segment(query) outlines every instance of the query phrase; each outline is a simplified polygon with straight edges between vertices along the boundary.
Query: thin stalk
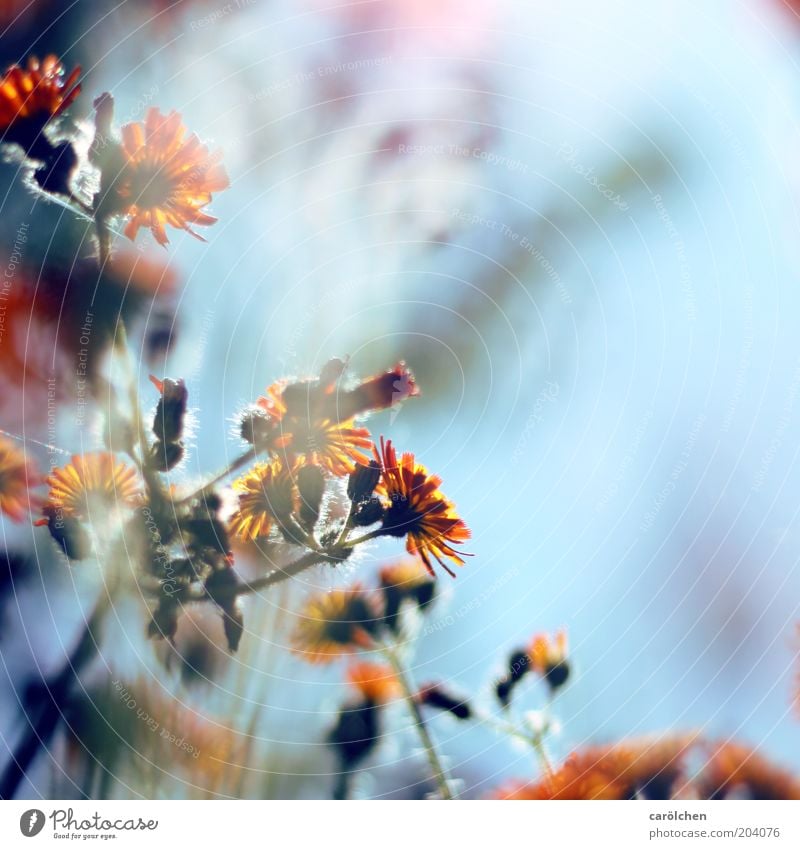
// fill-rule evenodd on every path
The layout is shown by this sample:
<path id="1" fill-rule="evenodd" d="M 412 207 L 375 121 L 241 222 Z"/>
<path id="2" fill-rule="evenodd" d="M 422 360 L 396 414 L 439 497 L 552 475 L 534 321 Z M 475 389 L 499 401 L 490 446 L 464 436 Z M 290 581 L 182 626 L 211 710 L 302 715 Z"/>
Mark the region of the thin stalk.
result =
<path id="1" fill-rule="evenodd" d="M 268 575 L 250 582 L 244 583 L 236 589 L 236 595 L 243 595 L 257 592 L 265 588 L 295 577 L 312 566 L 330 559 L 330 555 L 320 551 L 309 551 L 304 555 L 286 566 L 280 567 Z"/>
<path id="2" fill-rule="evenodd" d="M 381 651 L 391 666 L 399 682 L 421 744 L 425 752 L 432 774 L 442 799 L 451 800 L 455 798 L 450 788 L 446 771 L 439 757 L 433 740 L 429 732 L 415 697 L 415 693 L 406 670 L 396 651 L 388 646 L 384 646 Z"/>

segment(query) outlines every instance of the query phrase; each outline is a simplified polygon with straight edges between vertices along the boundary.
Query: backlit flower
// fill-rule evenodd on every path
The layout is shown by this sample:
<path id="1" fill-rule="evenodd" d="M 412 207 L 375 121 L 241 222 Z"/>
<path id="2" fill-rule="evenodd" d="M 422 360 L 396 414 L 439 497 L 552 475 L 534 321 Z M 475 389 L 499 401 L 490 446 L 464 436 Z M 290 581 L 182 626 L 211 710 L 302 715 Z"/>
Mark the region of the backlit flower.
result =
<path id="1" fill-rule="evenodd" d="M 380 624 L 373 609 L 370 599 L 358 583 L 347 589 L 338 589 L 312 597 L 300 613 L 300 620 L 294 632 L 292 641 L 294 650 L 306 660 L 313 663 L 330 663 L 343 655 L 360 649 L 369 648 L 373 645 L 373 637 Z"/>
<path id="2" fill-rule="evenodd" d="M 91 514 L 92 509 L 101 509 L 110 505 L 131 506 L 136 504 L 140 494 L 137 476 L 134 469 L 116 460 L 112 453 L 98 452 L 72 456 L 70 464 L 56 469 L 45 479 L 50 488 L 45 507 L 46 513 L 57 512 L 65 517 L 88 518 Z"/>
<path id="3" fill-rule="evenodd" d="M 518 800 L 564 799 L 569 800 L 608 799 L 617 800 L 643 798 L 654 800 L 669 799 L 679 786 L 684 770 L 684 761 L 692 745 L 692 738 L 680 736 L 658 740 L 646 740 L 603 746 L 592 746 L 575 753 L 568 758 L 561 768 L 538 782 L 509 784 L 495 792 L 495 798 Z"/>
<path id="4" fill-rule="evenodd" d="M 469 529 L 456 512 L 455 507 L 439 490 L 441 479 L 429 473 L 426 467 L 416 462 L 413 454 L 405 453 L 401 456 L 399 463 L 392 443 L 381 438 L 380 454 L 375 449 L 375 458 L 382 465 L 383 483 L 389 504 L 383 527 L 394 536 L 407 536 L 406 549 L 411 554 L 419 556 L 430 574 L 434 574 L 432 560 L 437 561 L 451 576 L 455 574 L 444 561 L 445 557 L 457 565 L 464 565 L 463 554 L 450 544 L 463 542 L 470 538 Z"/>
<path id="5" fill-rule="evenodd" d="M 413 603 L 421 610 L 427 608 L 435 597 L 435 582 L 419 560 L 409 558 L 384 566 L 379 573 L 382 594 L 384 598 L 384 620 L 389 628 L 396 632 L 399 622 L 400 608 L 406 603 Z"/>
<path id="6" fill-rule="evenodd" d="M 343 420 L 330 416 L 332 411 L 324 401 L 327 397 L 327 391 L 317 380 L 292 383 L 277 382 L 268 387 L 266 394 L 257 400 L 256 405 L 264 414 L 263 420 L 253 425 L 262 429 L 249 440 L 256 444 L 282 456 L 291 464 L 320 466 L 335 476 L 349 475 L 358 464 L 368 462 L 372 442 L 369 431 L 365 428 L 356 426 L 352 417 Z"/>
<path id="7" fill-rule="evenodd" d="M 257 464 L 248 472 L 233 482 L 232 487 L 238 498 L 238 509 L 229 522 L 231 533 L 243 540 L 253 540 L 259 537 L 267 536 L 275 524 L 284 520 L 292 511 L 294 504 L 293 482 L 291 473 L 279 459 Z"/>
<path id="8" fill-rule="evenodd" d="M 124 234 L 134 241 L 140 227 L 149 227 L 159 245 L 167 245 L 166 225 L 185 230 L 198 239 L 203 239 L 191 229 L 191 225 L 210 226 L 218 220 L 202 210 L 212 201 L 212 193 L 228 188 L 229 181 L 218 152 L 211 153 L 195 134 L 188 135 L 177 111 L 164 116 L 157 108 L 149 108 L 144 122 L 134 122 L 121 127 L 121 167 L 118 174 L 104 176 L 104 187 L 108 194 L 101 202 L 104 212 L 123 214 L 128 220 Z"/>
<path id="9" fill-rule="evenodd" d="M 397 698 L 402 695 L 402 688 L 396 675 L 390 667 L 383 664 L 367 662 L 361 662 L 350 665 L 347 674 L 348 682 L 358 691 L 365 701 L 371 704 L 383 704 Z"/>
<path id="10" fill-rule="evenodd" d="M 0 83 L 0 134 L 2 141 L 18 143 L 27 151 L 35 144 L 48 121 L 62 113 L 79 94 L 81 87 L 77 82 L 81 68 L 75 68 L 66 78 L 62 64 L 55 55 L 48 55 L 41 62 L 35 57 L 29 57 L 26 69 L 13 64 L 4 74 Z"/>
<path id="11" fill-rule="evenodd" d="M 545 679 L 553 691 L 565 684 L 570 672 L 568 657 L 568 645 L 566 631 L 562 629 L 556 632 L 552 637 L 547 634 L 539 634 L 534 637 L 527 651 L 530 663 L 531 669 Z"/>
<path id="12" fill-rule="evenodd" d="M 24 520 L 30 510 L 31 502 L 29 490 L 40 482 L 39 476 L 33 463 L 26 457 L 24 452 L 10 440 L 0 435 L 0 512 L 5 513 L 13 522 L 20 522 Z"/>
<path id="13" fill-rule="evenodd" d="M 767 800 L 800 799 L 800 779 L 789 771 L 775 765 L 750 747 L 735 742 L 727 742 L 712 747 L 707 764 L 697 781 L 700 797 L 708 799 L 741 798 Z"/>

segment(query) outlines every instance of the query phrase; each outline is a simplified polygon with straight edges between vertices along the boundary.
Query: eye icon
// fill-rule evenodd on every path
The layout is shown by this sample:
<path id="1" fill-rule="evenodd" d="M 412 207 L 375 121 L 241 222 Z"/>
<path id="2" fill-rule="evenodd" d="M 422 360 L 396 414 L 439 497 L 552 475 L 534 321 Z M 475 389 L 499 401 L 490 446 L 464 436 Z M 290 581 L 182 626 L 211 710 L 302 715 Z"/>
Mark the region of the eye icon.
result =
<path id="1" fill-rule="evenodd" d="M 24 812 L 20 818 L 20 829 L 22 834 L 28 837 L 32 837 L 38 835 L 44 826 L 45 822 L 45 815 L 41 810 L 35 809 L 31 809 Z"/>

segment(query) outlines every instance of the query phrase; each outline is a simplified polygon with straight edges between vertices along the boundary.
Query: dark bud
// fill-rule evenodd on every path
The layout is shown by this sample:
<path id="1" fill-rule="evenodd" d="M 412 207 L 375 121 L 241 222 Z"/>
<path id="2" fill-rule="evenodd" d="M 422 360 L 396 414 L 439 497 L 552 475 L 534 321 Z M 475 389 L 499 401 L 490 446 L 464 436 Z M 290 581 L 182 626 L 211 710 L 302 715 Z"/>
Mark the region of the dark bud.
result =
<path id="1" fill-rule="evenodd" d="M 148 467 L 154 471 L 165 472 L 174 468 L 183 458 L 185 452 L 184 447 L 182 442 L 165 443 L 160 440 L 156 440 L 156 442 L 152 445 L 148 459 Z"/>
<path id="2" fill-rule="evenodd" d="M 514 688 L 530 669 L 530 661 L 527 653 L 521 650 L 516 650 L 510 655 L 508 663 L 508 674 L 498 681 L 495 687 L 496 696 L 503 707 L 507 707 L 510 703 Z"/>
<path id="3" fill-rule="evenodd" d="M 165 597 L 160 600 L 158 605 L 153 612 L 151 620 L 148 626 L 148 637 L 153 638 L 160 639 L 164 638 L 172 642 L 177 631 L 179 614 L 179 608 L 177 603 L 170 598 Z"/>
<path id="4" fill-rule="evenodd" d="M 184 420 L 187 408 L 188 398 L 188 391 L 183 380 L 167 378 L 161 381 L 150 375 L 151 381 L 161 393 L 154 418 L 152 430 L 157 439 L 165 443 L 179 442 L 182 436 Z"/>
<path id="5" fill-rule="evenodd" d="M 335 751 L 343 770 L 349 772 L 358 766 L 374 748 L 380 735 L 379 708 L 370 701 L 342 707 L 337 723 L 328 735 L 328 743 Z"/>
<path id="6" fill-rule="evenodd" d="M 299 515 L 301 522 L 307 527 L 314 527 L 319 517 L 322 500 L 325 488 L 325 480 L 323 471 L 320 467 L 313 465 L 309 465 L 299 468 L 296 480 L 301 501 Z"/>
<path id="7" fill-rule="evenodd" d="M 49 153 L 42 167 L 36 170 L 33 175 L 35 181 L 44 191 L 64 195 L 70 195 L 70 185 L 75 169 L 78 164 L 78 158 L 72 146 L 69 142 L 64 141 L 50 149 Z"/>
<path id="8" fill-rule="evenodd" d="M 342 420 L 373 410 L 386 409 L 407 399 L 419 395 L 419 390 L 412 372 L 400 361 L 394 368 L 367 380 L 352 390 L 338 393 L 336 400 L 338 414 Z"/>
<path id="9" fill-rule="evenodd" d="M 566 683 L 570 675 L 570 667 L 568 662 L 564 660 L 548 668 L 544 677 L 551 690 L 555 692 Z"/>
<path id="10" fill-rule="evenodd" d="M 355 526 L 364 527 L 372 525 L 384 519 L 385 511 L 383 506 L 378 498 L 371 498 L 360 505 L 353 514 L 352 521 Z"/>
<path id="11" fill-rule="evenodd" d="M 231 548 L 227 528 L 219 519 L 210 516 L 206 518 L 192 518 L 182 522 L 181 527 L 185 534 L 183 541 L 186 547 L 196 551 L 204 549 L 210 549 L 226 556 L 230 553 Z"/>
<path id="12" fill-rule="evenodd" d="M 243 440 L 259 449 L 267 447 L 276 435 L 276 421 L 264 411 L 258 408 L 253 408 L 246 411 L 242 416 L 240 426 L 240 434 Z"/>
<path id="13" fill-rule="evenodd" d="M 370 498 L 380 480 L 381 472 L 379 464 L 373 460 L 367 465 L 357 464 L 355 469 L 349 476 L 347 487 L 347 496 L 352 502 L 360 503 Z"/>
<path id="14" fill-rule="evenodd" d="M 235 599 L 233 603 L 227 608 L 223 610 L 223 625 L 229 651 L 234 654 L 237 650 L 244 630 L 244 616 L 238 599 Z"/>
<path id="15" fill-rule="evenodd" d="M 406 602 L 411 602 L 416 604 L 421 611 L 432 603 L 435 595 L 435 580 L 425 580 L 415 585 L 409 584 L 405 586 L 389 583 L 382 583 L 381 588 L 384 599 L 384 622 L 391 631 L 397 633 L 400 621 L 399 616 L 402 605 Z"/>
<path id="16" fill-rule="evenodd" d="M 91 555 L 92 549 L 91 540 L 88 533 L 81 523 L 77 518 L 65 516 L 58 510 L 48 510 L 46 522 L 49 531 L 54 541 L 64 552 L 70 560 L 79 561 L 86 559 Z M 45 524 L 45 520 L 42 520 L 36 524 Z"/>
<path id="17" fill-rule="evenodd" d="M 416 697 L 419 704 L 448 712 L 460 720 L 467 720 L 471 718 L 472 712 L 468 702 L 449 693 L 439 684 L 433 683 L 421 687 Z"/>

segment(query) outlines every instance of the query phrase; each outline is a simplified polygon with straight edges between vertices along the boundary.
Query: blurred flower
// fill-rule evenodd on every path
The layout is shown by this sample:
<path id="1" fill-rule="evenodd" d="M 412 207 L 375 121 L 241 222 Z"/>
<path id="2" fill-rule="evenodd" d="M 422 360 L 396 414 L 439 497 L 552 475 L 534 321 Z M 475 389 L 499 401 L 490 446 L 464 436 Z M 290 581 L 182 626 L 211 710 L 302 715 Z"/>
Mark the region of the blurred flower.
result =
<path id="1" fill-rule="evenodd" d="M 447 712 L 460 720 L 469 720 L 472 716 L 472 710 L 467 699 L 451 693 L 443 684 L 436 682 L 421 685 L 416 696 L 416 700 L 419 704 Z"/>
<path id="2" fill-rule="evenodd" d="M 46 512 L 58 511 L 65 517 L 88 518 L 92 507 L 107 507 L 113 504 L 132 506 L 137 502 L 140 494 L 137 476 L 135 470 L 123 463 L 117 461 L 111 453 L 98 452 L 82 455 L 73 455 L 71 463 L 56 469 L 45 479 L 50 488 L 45 507 Z"/>
<path id="3" fill-rule="evenodd" d="M 30 56 L 25 70 L 16 64 L 7 69 L 0 83 L 0 130 L 2 141 L 20 144 L 28 153 L 39 141 L 44 127 L 50 120 L 63 112 L 80 93 L 81 87 L 77 82 L 81 70 L 78 66 L 65 78 L 63 66 L 55 55 L 50 54 L 40 62 L 36 57 Z"/>
<path id="4" fill-rule="evenodd" d="M 383 704 L 402 696 L 402 687 L 391 667 L 383 664 L 367 662 L 361 662 L 350 665 L 347 674 L 348 682 L 356 689 L 366 702 L 375 705 Z"/>
<path id="5" fill-rule="evenodd" d="M 431 561 L 435 559 L 452 577 L 456 575 L 445 563 L 443 558 L 447 558 L 458 565 L 464 565 L 463 553 L 453 549 L 450 543 L 460 543 L 470 538 L 470 532 L 463 520 L 457 516 L 454 505 L 438 490 L 442 480 L 437 476 L 430 474 L 424 466 L 416 462 L 413 454 L 403 453 L 399 464 L 391 441 L 384 441 L 382 436 L 380 454 L 375 450 L 376 460 L 382 464 L 383 480 L 389 504 L 383 527 L 394 536 L 407 536 L 406 548 L 409 553 L 419 556 L 430 574 L 435 575 Z"/>
<path id="6" fill-rule="evenodd" d="M 698 778 L 697 785 L 701 798 L 710 799 L 741 798 L 767 800 L 800 799 L 800 779 L 791 773 L 774 765 L 753 749 L 743 744 L 728 742 L 713 746 L 706 766 Z"/>
<path id="7" fill-rule="evenodd" d="M 10 440 L 0 435 L 0 511 L 6 514 L 14 522 L 22 522 L 31 510 L 31 497 L 28 491 L 41 481 L 34 463 L 26 457 L 25 453 Z"/>
<path id="8" fill-rule="evenodd" d="M 195 134 L 187 136 L 179 114 L 174 111 L 165 116 L 155 107 L 149 109 L 144 122 L 132 122 L 121 127 L 122 143 L 117 155 L 101 152 L 102 144 L 93 144 L 93 158 L 101 164 L 103 193 L 97 206 L 100 218 L 119 213 L 129 219 L 124 234 L 134 241 L 140 227 L 149 227 L 159 245 L 167 245 L 166 225 L 185 230 L 198 239 L 202 239 L 189 225 L 210 226 L 217 220 L 201 210 L 212 201 L 212 193 L 229 187 L 229 181 L 218 152 L 211 153 Z M 106 96 L 97 100 L 99 133 L 110 124 L 110 118 L 102 110 L 111 110 L 110 97 Z"/>
<path id="9" fill-rule="evenodd" d="M 547 634 L 539 634 L 534 637 L 527 652 L 530 661 L 531 669 L 545 679 L 553 692 L 565 684 L 570 674 L 570 666 L 568 660 L 568 650 L 567 633 L 563 629 L 556 632 L 553 637 Z"/>
<path id="10" fill-rule="evenodd" d="M 658 740 L 644 740 L 605 746 L 592 746 L 571 755 L 560 769 L 536 783 L 511 783 L 501 788 L 493 794 L 495 798 L 517 800 L 565 799 L 569 800 L 606 799 L 616 800 L 642 798 L 654 800 L 669 799 L 684 771 L 684 761 L 694 740 L 686 735 Z"/>
<path id="11" fill-rule="evenodd" d="M 232 487 L 238 496 L 238 509 L 229 522 L 231 533 L 243 540 L 251 540 L 268 535 L 275 523 L 285 520 L 293 510 L 293 483 L 291 473 L 279 459 L 264 463 L 259 463 L 244 475 L 234 481 Z"/>
<path id="12" fill-rule="evenodd" d="M 390 629 L 395 630 L 398 626 L 400 609 L 405 602 L 411 602 L 424 610 L 433 600 L 435 593 L 435 582 L 417 559 L 405 559 L 383 567 L 380 572 L 380 582 L 384 600 L 384 620 Z"/>
<path id="13" fill-rule="evenodd" d="M 300 621 L 293 636 L 293 649 L 310 663 L 328 663 L 347 653 L 373 646 L 373 638 L 379 623 L 369 599 L 359 583 L 347 589 L 338 589 L 312 597 L 300 613 Z"/>

